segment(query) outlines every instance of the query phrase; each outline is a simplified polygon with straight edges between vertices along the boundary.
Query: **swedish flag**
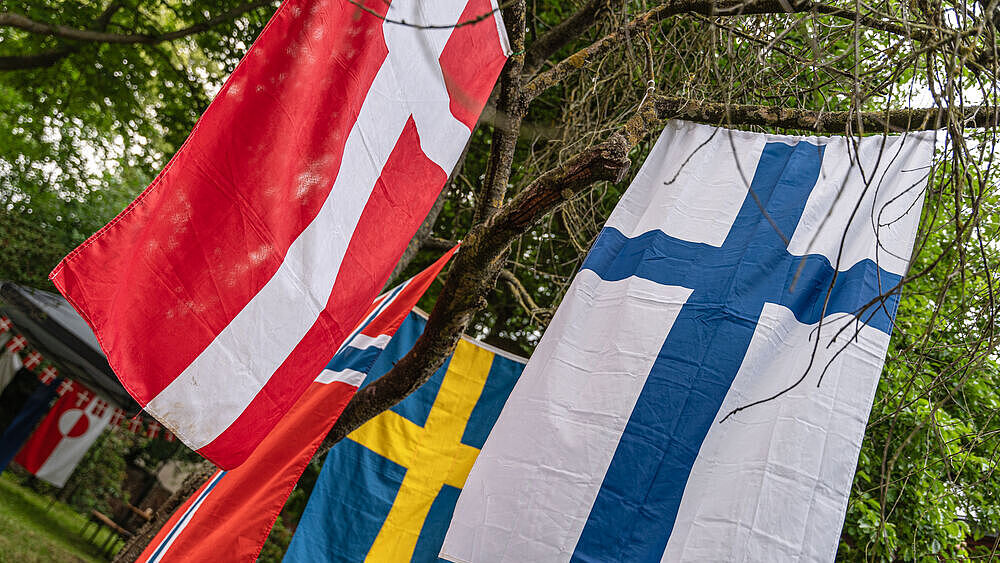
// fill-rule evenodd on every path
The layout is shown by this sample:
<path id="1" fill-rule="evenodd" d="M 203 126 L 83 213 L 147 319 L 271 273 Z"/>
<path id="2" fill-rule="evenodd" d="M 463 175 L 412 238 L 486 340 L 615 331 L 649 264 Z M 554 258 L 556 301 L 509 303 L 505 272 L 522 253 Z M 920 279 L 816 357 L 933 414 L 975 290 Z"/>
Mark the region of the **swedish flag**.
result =
<path id="1" fill-rule="evenodd" d="M 449 361 L 424 385 L 405 400 L 358 429 L 330 451 L 284 561 L 290 562 L 342 561 L 347 562 L 373 561 L 377 562 L 436 561 L 462 485 L 527 360 L 494 349 L 464 338 Z M 384 374 L 412 347 L 427 321 L 417 313 L 410 314 L 367 374 L 365 385 Z"/>

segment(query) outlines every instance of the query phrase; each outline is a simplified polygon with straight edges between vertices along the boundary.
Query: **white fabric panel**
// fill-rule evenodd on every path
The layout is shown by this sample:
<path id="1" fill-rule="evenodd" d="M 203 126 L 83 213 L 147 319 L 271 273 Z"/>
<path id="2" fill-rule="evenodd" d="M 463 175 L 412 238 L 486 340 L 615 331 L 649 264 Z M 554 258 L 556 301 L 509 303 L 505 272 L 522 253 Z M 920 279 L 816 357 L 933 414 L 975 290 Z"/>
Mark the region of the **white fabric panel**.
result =
<path id="1" fill-rule="evenodd" d="M 614 282 L 605 282 L 590 270 L 579 272 L 511 395 L 507 407 L 501 414 L 465 484 L 440 556 L 451 561 L 567 561 L 571 556 L 616 447 L 659 349 L 691 291 L 685 288 L 661 285 L 636 277 Z"/>
<path id="2" fill-rule="evenodd" d="M 609 218 L 605 226 L 615 228 L 630 238 L 658 228 L 668 235 L 687 241 L 703 243 L 718 247 L 722 245 L 745 199 L 767 138 L 763 135 L 712 127 L 673 119 L 667 124 L 629 189 L 627 197 L 623 198 Z"/>
<path id="3" fill-rule="evenodd" d="M 11 330 L 0 334 L 0 391 L 1 393 L 12 380 L 18 370 L 22 367 L 22 363 L 18 354 L 7 351 L 5 347 L 6 342 L 12 337 L 13 333 Z"/>
<path id="4" fill-rule="evenodd" d="M 145 408 L 192 449 L 200 449 L 214 440 L 238 418 L 270 378 L 261 374 L 273 374 L 316 321 L 328 299 L 355 228 L 384 165 L 412 112 L 427 155 L 449 173 L 469 136 L 468 128 L 454 118 L 438 61 L 448 35 L 421 29 L 385 22 L 383 31 L 389 52 L 372 85 L 345 144 L 342 163 L 333 187 L 318 215 L 290 247 L 282 265 L 266 285 L 198 357 L 156 397 Z M 465 5 L 465 0 L 443 0 L 423 5 L 414 0 L 393 0 L 391 15 L 409 18 L 412 23 L 457 22 Z M 215 398 L 212 409 L 204 409 L 201 401 L 192 400 L 191 393 Z M 233 377 L 220 378 L 214 375 L 227 372 Z"/>
<path id="5" fill-rule="evenodd" d="M 350 346 L 355 348 L 362 349 L 373 347 L 384 349 L 387 344 L 391 339 L 391 335 L 381 334 L 373 337 L 360 333 L 350 340 Z"/>
<path id="6" fill-rule="evenodd" d="M 836 553 L 858 455 L 889 338 L 884 332 L 857 324 L 853 316 L 838 313 L 824 320 L 813 366 L 804 382 L 778 399 L 741 411 L 722 423 L 712 425 L 692 469 L 662 561 L 832 561 Z M 808 368 L 816 339 L 814 326 L 799 323 L 788 308 L 767 303 L 740 370 L 717 416 L 719 420 L 736 408 L 773 395 L 793 384 Z M 829 364 L 821 387 L 816 386 L 820 372 Z M 846 323 L 850 325 L 834 343 L 829 342 Z"/>
<path id="7" fill-rule="evenodd" d="M 60 417 L 58 424 L 63 436 L 51 453 L 35 474 L 38 478 L 42 479 L 58 487 L 63 487 L 76 467 L 104 429 L 108 426 L 115 409 L 105 406 L 103 415 L 98 416 L 93 413 L 99 403 L 98 399 L 92 398 L 84 409 L 76 408 L 64 411 Z M 78 437 L 71 437 L 65 436 L 81 417 L 87 417 L 89 424 L 86 431 Z"/>
<path id="8" fill-rule="evenodd" d="M 788 246 L 789 252 L 796 255 L 822 254 L 828 257 L 838 270 L 844 271 L 864 259 L 873 259 L 882 269 L 901 275 L 906 272 L 923 202 L 935 137 L 935 131 L 926 131 L 903 136 L 851 138 L 841 137 L 806 138 L 805 140 L 826 145 L 819 179 L 811 193 L 798 227 Z"/>
<path id="9" fill-rule="evenodd" d="M 339 371 L 324 369 L 314 381 L 317 383 L 326 384 L 337 382 L 346 383 L 355 387 L 359 387 L 366 377 L 367 374 L 351 369 L 346 369 Z"/>

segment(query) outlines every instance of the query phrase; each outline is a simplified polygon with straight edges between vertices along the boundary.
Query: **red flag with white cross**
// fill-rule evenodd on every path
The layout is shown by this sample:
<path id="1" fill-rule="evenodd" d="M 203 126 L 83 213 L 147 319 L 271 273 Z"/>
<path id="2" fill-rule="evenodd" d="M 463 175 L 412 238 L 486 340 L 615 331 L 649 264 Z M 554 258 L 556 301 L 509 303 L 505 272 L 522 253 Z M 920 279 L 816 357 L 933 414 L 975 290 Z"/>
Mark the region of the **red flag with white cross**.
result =
<path id="1" fill-rule="evenodd" d="M 21 334 L 17 334 L 9 340 L 6 344 L 6 348 L 9 352 L 14 353 L 19 351 L 23 349 L 27 346 L 27 341 L 25 337 Z"/>
<path id="2" fill-rule="evenodd" d="M 40 365 L 43 359 L 41 353 L 36 350 L 33 350 L 25 356 L 22 361 L 23 367 L 33 371 L 37 367 Z"/>
<path id="3" fill-rule="evenodd" d="M 191 135 L 149 187 L 116 218 L 67 256 L 49 277 L 94 330 L 112 368 L 138 403 L 187 445 L 226 470 L 241 465 L 309 387 L 328 359 L 317 350 L 336 350 L 365 315 L 457 164 L 511 50 L 495 0 L 285 0 L 201 117 Z"/>

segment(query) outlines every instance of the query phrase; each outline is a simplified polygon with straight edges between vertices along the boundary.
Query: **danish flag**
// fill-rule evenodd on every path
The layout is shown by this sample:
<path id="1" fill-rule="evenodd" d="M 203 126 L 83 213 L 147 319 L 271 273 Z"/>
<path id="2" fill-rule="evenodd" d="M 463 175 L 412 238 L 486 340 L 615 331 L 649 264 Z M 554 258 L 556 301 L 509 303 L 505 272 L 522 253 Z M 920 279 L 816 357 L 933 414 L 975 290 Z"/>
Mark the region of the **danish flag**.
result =
<path id="1" fill-rule="evenodd" d="M 92 411 L 94 415 L 99 417 L 103 417 L 109 406 L 108 403 L 103 400 L 98 398 L 99 399 L 95 399 L 94 404 Z"/>
<path id="2" fill-rule="evenodd" d="M 117 428 L 121 423 L 125 416 L 125 411 L 119 408 L 115 408 L 109 423 L 111 426 Z"/>
<path id="3" fill-rule="evenodd" d="M 9 352 L 14 353 L 19 351 L 23 349 L 27 346 L 27 342 L 24 336 L 20 334 L 18 334 L 13 337 L 6 343 L 6 347 Z"/>
<path id="4" fill-rule="evenodd" d="M 12 329 L 12 324 L 10 320 L 7 316 L 0 316 L 0 334 L 4 333 Z"/>
<path id="5" fill-rule="evenodd" d="M 51 383 L 52 381 L 58 377 L 58 371 L 55 367 L 50 365 L 44 368 L 39 375 L 39 379 L 43 384 L 47 385 Z"/>
<path id="6" fill-rule="evenodd" d="M 160 424 L 159 424 L 154 420 L 149 423 L 147 427 L 145 436 L 148 438 L 154 438 L 158 435 L 161 428 Z"/>
<path id="7" fill-rule="evenodd" d="M 139 432 L 142 428 L 142 424 L 141 419 L 137 417 L 129 420 L 128 425 L 128 430 L 134 434 Z"/>
<path id="8" fill-rule="evenodd" d="M 303 393 L 325 363 L 318 350 L 337 350 L 374 300 L 456 164 L 510 51 L 495 0 L 361 0 L 286 0 L 212 102 L 181 149 L 148 188 L 115 219 L 67 256 L 50 275 L 53 282 L 93 328 L 112 367 L 132 396 L 188 446 L 225 469 L 239 466 Z"/>
<path id="9" fill-rule="evenodd" d="M 57 390 L 58 395 L 61 397 L 67 393 L 73 390 L 74 386 L 73 382 L 69 380 L 64 380 L 60 385 Z"/>
<path id="10" fill-rule="evenodd" d="M 43 358 L 41 354 L 37 351 L 32 350 L 29 354 L 27 354 L 22 362 L 24 367 L 30 370 L 33 370 L 41 364 Z"/>
<path id="11" fill-rule="evenodd" d="M 90 392 L 86 389 L 81 389 L 77 394 L 76 406 L 81 406 L 89 402 L 92 397 Z"/>

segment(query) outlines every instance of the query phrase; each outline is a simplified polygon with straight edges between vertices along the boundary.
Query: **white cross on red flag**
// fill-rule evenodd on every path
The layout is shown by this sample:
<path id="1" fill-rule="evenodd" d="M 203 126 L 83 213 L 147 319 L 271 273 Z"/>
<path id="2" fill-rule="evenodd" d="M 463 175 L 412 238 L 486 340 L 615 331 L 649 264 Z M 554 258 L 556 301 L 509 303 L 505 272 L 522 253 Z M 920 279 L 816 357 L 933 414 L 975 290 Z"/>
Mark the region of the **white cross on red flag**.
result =
<path id="1" fill-rule="evenodd" d="M 136 417 L 137 418 L 130 419 L 128 423 L 128 430 L 134 434 L 139 432 L 142 428 L 142 422 L 140 418 Z"/>
<path id="2" fill-rule="evenodd" d="M 21 334 L 17 334 L 9 340 L 6 344 L 6 348 L 9 352 L 14 353 L 19 351 L 23 349 L 27 346 L 27 341 L 25 337 Z"/>
<path id="3" fill-rule="evenodd" d="M 22 362 L 23 366 L 28 369 L 33 371 L 37 367 L 41 364 L 43 358 L 40 352 L 33 350 L 25 356 Z"/>
<path id="4" fill-rule="evenodd" d="M 0 316 L 0 334 L 4 333 L 12 329 L 12 324 L 10 320 L 7 316 Z"/>
<path id="5" fill-rule="evenodd" d="M 149 422 L 147 426 L 145 436 L 148 438 L 154 438 L 158 435 L 161 428 L 160 424 L 159 424 L 154 420 Z"/>
<path id="6" fill-rule="evenodd" d="M 53 366 L 49 365 L 42 370 L 39 375 L 39 379 L 42 383 L 47 385 L 58 377 L 58 370 Z"/>
<path id="7" fill-rule="evenodd" d="M 285 0 L 165 169 L 125 211 L 64 259 L 50 275 L 53 282 L 93 328 L 116 373 L 141 406 L 190 447 L 227 470 L 241 464 L 307 388 L 328 359 L 315 351 L 337 349 L 373 302 L 455 166 L 510 51 L 497 6 L 489 0 L 363 0 Z"/>
<path id="8" fill-rule="evenodd" d="M 57 390 L 58 395 L 61 397 L 67 393 L 71 392 L 74 387 L 74 383 L 69 379 L 63 381 L 60 385 Z"/>
<path id="9" fill-rule="evenodd" d="M 91 400 L 92 396 L 89 390 L 85 389 L 81 389 L 77 394 L 76 406 L 81 406 L 87 403 Z"/>

